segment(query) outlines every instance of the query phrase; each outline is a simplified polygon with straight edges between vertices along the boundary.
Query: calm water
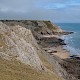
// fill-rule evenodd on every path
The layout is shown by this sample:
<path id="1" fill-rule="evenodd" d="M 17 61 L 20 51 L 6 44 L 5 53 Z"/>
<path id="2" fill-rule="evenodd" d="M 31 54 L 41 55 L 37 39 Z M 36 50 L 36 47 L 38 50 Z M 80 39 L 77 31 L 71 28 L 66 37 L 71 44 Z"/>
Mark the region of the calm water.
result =
<path id="1" fill-rule="evenodd" d="M 70 51 L 71 54 L 75 54 L 80 55 L 80 23 L 58 23 L 56 24 L 64 30 L 67 31 L 73 31 L 74 33 L 75 34 L 65 35 L 67 36 L 62 36 L 62 40 L 63 38 L 67 44 L 68 45 L 63 48 L 65 48 L 69 51 Z"/>

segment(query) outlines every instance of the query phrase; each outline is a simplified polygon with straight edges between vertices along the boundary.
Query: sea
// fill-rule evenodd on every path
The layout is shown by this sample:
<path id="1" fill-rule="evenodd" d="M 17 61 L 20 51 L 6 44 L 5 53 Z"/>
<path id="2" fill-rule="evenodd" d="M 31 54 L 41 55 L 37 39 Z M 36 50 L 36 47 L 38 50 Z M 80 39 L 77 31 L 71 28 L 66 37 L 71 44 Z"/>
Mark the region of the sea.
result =
<path id="1" fill-rule="evenodd" d="M 67 45 L 63 47 L 65 48 L 63 49 L 67 49 L 72 55 L 79 55 L 80 57 L 80 23 L 56 23 L 56 25 L 65 31 L 70 32 L 75 32 L 73 34 L 65 35 L 64 35 L 61 37 L 65 42 Z"/>

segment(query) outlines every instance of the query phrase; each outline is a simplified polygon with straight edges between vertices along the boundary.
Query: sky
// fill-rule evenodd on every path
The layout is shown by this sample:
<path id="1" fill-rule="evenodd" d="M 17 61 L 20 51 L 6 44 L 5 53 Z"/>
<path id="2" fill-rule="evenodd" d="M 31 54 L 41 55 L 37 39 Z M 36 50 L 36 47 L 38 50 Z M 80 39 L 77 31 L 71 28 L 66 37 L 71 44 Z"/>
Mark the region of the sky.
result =
<path id="1" fill-rule="evenodd" d="M 32 20 L 50 20 L 55 23 L 57 22 L 58 24 L 58 22 L 65 23 L 80 23 L 80 0 L 0 0 L 0 19 L 25 19 L 29 20 L 27 19 Z"/>

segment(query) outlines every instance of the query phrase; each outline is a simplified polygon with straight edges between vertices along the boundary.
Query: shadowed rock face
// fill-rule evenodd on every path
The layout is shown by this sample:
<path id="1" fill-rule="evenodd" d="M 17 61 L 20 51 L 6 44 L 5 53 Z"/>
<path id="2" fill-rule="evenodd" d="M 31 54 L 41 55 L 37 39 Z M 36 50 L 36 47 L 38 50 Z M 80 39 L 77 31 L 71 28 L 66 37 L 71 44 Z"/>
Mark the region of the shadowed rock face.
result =
<path id="1" fill-rule="evenodd" d="M 73 76 L 77 78 L 74 80 L 80 80 L 80 57 L 73 57 L 68 59 L 66 59 L 62 61 L 64 62 L 60 63 L 62 68 L 64 68 L 68 73 L 69 74 L 73 75 Z"/>

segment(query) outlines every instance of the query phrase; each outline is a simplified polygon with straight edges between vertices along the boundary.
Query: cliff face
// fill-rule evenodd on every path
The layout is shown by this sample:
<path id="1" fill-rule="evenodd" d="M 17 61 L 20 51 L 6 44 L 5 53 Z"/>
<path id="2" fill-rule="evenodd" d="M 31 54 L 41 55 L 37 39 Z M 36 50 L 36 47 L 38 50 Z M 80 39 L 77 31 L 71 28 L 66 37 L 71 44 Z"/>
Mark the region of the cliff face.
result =
<path id="1" fill-rule="evenodd" d="M 34 38 L 30 30 L 25 28 L 18 25 L 14 26 L 7 26 L 7 25 L 2 23 L 1 21 L 0 23 L 0 52 L 1 50 L 0 55 L 1 57 L 7 59 L 15 59 L 19 60 L 24 63 L 32 66 L 37 69 L 40 69 L 41 71 L 42 64 L 39 58 L 37 53 L 38 51 L 38 46 L 35 39 Z"/>
<path id="2" fill-rule="evenodd" d="M 18 80 L 27 80 L 25 79 L 32 80 L 36 80 L 34 79 L 41 80 L 64 80 L 56 74 L 54 67 L 54 65 L 53 65 L 47 61 L 47 60 L 42 53 L 46 53 L 38 46 L 37 42 L 33 36 L 37 36 L 41 34 L 53 34 L 53 31 L 58 30 L 57 33 L 59 30 L 59 32 L 61 31 L 62 33 L 62 30 L 58 28 L 53 26 L 52 30 L 51 27 L 49 30 L 49 25 L 53 25 L 48 21 L 28 21 L 30 20 L 24 21 L 11 21 L 11 20 L 6 21 L 2 20 L 4 21 L 0 21 L 0 65 L 1 63 L 0 68 L 0 79 L 3 80 L 15 80 L 13 79 Z M 35 31 L 36 29 L 37 31 L 37 32 Z M 5 77 L 8 76 L 7 78 Z M 37 71 L 38 69 L 38 73 Z"/>
<path id="3" fill-rule="evenodd" d="M 59 35 L 64 34 L 69 34 L 73 32 L 67 32 L 67 33 L 60 29 L 60 28 L 53 24 L 49 21 L 45 21 L 29 20 L 0 20 L 0 80 L 78 80 L 80 79 L 79 72 L 80 74 L 79 67 L 79 63 L 80 58 L 77 60 L 75 60 L 78 58 L 70 59 L 61 59 L 53 54 L 54 52 L 55 54 L 57 53 L 56 49 L 54 49 L 58 46 L 61 46 L 62 49 L 62 45 L 66 45 L 65 44 L 63 40 L 59 38 Z M 74 68 L 75 66 L 76 68 L 76 69 Z M 58 52 L 60 53 L 59 50 Z M 77 64 L 76 61 L 78 62 Z M 53 48 L 54 46 L 55 48 Z M 58 47 L 57 49 L 59 49 Z M 74 63 L 75 62 L 75 65 Z"/>

